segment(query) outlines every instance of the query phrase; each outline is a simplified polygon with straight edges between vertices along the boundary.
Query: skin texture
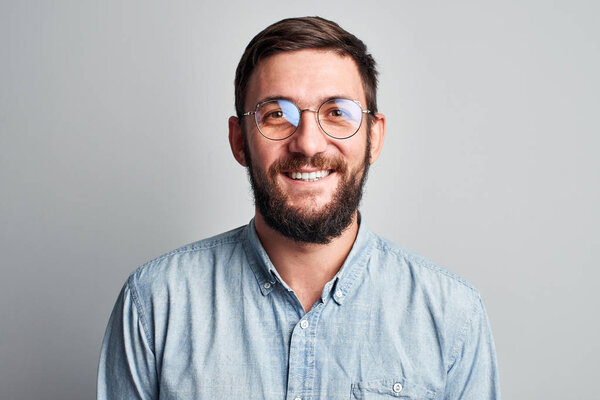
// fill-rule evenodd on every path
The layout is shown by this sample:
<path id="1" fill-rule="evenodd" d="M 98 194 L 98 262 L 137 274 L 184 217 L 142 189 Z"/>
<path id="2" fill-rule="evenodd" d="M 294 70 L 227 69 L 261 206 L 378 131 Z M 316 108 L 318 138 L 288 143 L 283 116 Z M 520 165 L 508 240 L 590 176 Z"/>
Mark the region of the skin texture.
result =
<path id="1" fill-rule="evenodd" d="M 319 127 L 314 112 L 303 112 L 298 130 L 288 139 L 281 141 L 272 141 L 265 138 L 258 132 L 252 118 L 245 117 L 242 121 L 235 117 L 229 118 L 229 139 L 233 155 L 241 165 L 248 166 L 247 154 L 251 157 L 252 177 L 262 180 L 283 198 L 287 209 L 292 210 L 300 217 L 310 219 L 331 208 L 333 203 L 345 200 L 339 194 L 344 185 L 353 185 L 354 189 L 365 173 L 366 165 L 374 163 L 380 153 L 385 132 L 385 118 L 380 113 L 374 118 L 368 133 L 366 117 L 358 133 L 349 139 L 339 140 L 326 136 Z M 351 58 L 331 51 L 309 49 L 292 52 L 279 53 L 261 61 L 250 77 L 245 110 L 252 110 L 258 102 L 275 97 L 290 99 L 302 109 L 309 108 L 316 109 L 324 100 L 334 97 L 342 97 L 357 100 L 362 104 L 366 104 L 365 94 L 357 66 Z M 358 230 L 357 213 L 355 209 L 350 212 L 349 224 L 335 237 L 329 238 L 328 244 L 310 243 L 291 239 L 269 226 L 257 206 L 255 217 L 255 226 L 262 244 L 281 276 L 294 290 L 304 308 L 308 310 L 319 296 L 325 283 L 331 279 L 340 268 L 351 248 Z M 292 181 L 285 173 L 290 168 L 300 172 L 310 172 L 320 169 L 324 166 L 333 169 L 329 176 L 315 182 Z M 298 163 L 290 160 L 322 160 L 311 166 L 309 161 Z M 367 134 L 370 139 L 370 148 L 367 148 Z"/>

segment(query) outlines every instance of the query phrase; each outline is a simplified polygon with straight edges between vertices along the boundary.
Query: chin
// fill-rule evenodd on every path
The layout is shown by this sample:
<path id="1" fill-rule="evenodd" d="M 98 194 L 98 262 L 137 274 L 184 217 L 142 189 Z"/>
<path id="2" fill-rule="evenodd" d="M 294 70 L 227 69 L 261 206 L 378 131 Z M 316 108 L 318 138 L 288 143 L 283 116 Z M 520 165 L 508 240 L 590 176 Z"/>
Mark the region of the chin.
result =
<path id="1" fill-rule="evenodd" d="M 330 198 L 327 200 L 316 199 L 308 199 L 304 201 L 300 201 L 295 203 L 288 203 L 289 209 L 295 211 L 298 215 L 303 216 L 309 217 L 318 215 L 328 208 L 332 203 L 332 199 Z"/>

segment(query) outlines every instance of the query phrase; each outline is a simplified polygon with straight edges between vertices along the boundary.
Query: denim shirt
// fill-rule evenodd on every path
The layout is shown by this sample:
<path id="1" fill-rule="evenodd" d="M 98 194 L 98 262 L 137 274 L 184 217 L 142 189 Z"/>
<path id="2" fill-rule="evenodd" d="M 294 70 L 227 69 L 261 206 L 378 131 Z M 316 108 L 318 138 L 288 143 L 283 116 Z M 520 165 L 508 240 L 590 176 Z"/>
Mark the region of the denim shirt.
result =
<path id="1" fill-rule="evenodd" d="M 98 377 L 97 399 L 258 399 L 262 400 L 371 399 L 466 399 L 489 400 L 500 398 L 494 345 L 480 294 L 462 278 L 372 233 L 362 221 L 352 249 L 339 272 L 323 289 L 321 297 L 307 313 L 290 287 L 281 279 L 262 246 L 251 221 L 249 225 L 178 249 L 148 263 L 132 273 L 122 289 L 110 318 L 102 346 Z"/>

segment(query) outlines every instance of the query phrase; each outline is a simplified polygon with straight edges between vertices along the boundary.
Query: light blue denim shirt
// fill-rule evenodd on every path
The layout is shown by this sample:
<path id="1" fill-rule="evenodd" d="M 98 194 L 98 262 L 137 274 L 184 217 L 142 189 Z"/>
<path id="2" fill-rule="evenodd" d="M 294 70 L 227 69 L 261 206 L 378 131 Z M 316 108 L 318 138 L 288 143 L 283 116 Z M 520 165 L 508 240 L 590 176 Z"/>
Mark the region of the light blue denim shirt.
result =
<path id="1" fill-rule="evenodd" d="M 428 399 L 464 399 L 491 400 L 500 398 L 494 345 L 483 305 L 478 292 L 462 278 L 372 233 L 362 221 L 353 247 L 340 271 L 324 288 L 320 299 L 307 314 L 292 290 L 280 277 L 259 241 L 252 221 L 248 225 L 212 238 L 188 245 L 149 262 L 132 273 L 122 289 L 110 318 L 102 346 L 98 378 L 98 399 L 254 399 L 267 400 Z"/>

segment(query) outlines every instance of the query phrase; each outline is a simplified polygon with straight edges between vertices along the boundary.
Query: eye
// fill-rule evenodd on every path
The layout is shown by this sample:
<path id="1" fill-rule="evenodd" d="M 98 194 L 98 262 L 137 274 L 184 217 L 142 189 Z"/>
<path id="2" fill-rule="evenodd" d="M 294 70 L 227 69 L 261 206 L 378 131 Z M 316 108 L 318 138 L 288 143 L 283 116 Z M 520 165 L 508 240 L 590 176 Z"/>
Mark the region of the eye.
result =
<path id="1" fill-rule="evenodd" d="M 283 117 L 283 112 L 280 110 L 273 110 L 275 111 L 268 112 L 264 117 L 265 119 L 270 118 L 274 119 L 278 119 Z"/>
<path id="2" fill-rule="evenodd" d="M 270 110 L 266 110 L 260 117 L 260 121 L 259 121 L 261 125 L 271 125 L 269 126 L 283 125 L 289 123 L 289 117 L 284 109 L 276 108 Z"/>
<path id="3" fill-rule="evenodd" d="M 331 119 L 335 119 L 346 118 L 350 115 L 346 109 L 340 108 L 334 106 L 326 110 L 326 116 Z"/>

